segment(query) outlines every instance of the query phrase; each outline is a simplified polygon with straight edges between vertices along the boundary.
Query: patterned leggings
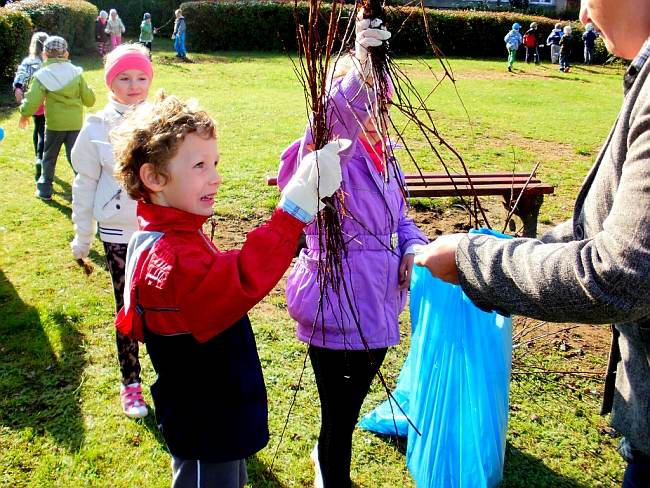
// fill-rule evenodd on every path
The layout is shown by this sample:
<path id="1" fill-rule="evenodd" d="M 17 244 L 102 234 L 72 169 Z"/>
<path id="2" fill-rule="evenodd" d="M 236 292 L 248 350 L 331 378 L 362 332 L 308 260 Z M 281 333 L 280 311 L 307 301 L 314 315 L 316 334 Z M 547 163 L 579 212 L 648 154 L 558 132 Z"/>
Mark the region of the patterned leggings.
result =
<path id="1" fill-rule="evenodd" d="M 117 312 L 123 307 L 123 297 L 125 282 L 125 270 L 126 262 L 127 244 L 113 243 L 103 242 L 108 268 L 111 276 L 114 292 L 116 307 Z M 125 386 L 136 382 L 141 383 L 140 374 L 141 368 L 139 360 L 139 347 L 138 342 L 116 331 L 116 340 L 118 356 L 122 377 L 122 381 Z"/>

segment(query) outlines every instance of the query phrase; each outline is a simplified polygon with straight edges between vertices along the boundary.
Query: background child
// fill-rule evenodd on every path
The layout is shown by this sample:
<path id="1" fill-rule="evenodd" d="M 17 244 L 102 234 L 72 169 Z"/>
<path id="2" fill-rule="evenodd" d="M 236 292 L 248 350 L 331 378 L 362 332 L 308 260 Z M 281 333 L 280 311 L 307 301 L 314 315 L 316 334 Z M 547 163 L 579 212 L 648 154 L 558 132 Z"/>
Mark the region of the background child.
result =
<path id="1" fill-rule="evenodd" d="M 73 65 L 68 59 L 68 48 L 66 40 L 58 36 L 49 36 L 44 43 L 44 67 L 35 73 L 33 81 L 20 106 L 21 118 L 19 124 L 21 128 L 26 127 L 30 116 L 37 112 L 42 103 L 46 101 L 46 125 L 41 174 L 36 184 L 36 197 L 45 200 L 51 200 L 55 169 L 61 145 L 65 145 L 67 159 L 70 163 L 70 153 L 83 124 L 83 106 L 92 107 L 95 102 L 95 95 L 84 79 L 81 68 Z"/>
<path id="2" fill-rule="evenodd" d="M 125 303 L 115 323 L 121 332 L 146 342 L 147 350 L 158 376 L 151 388 L 158 424 L 172 456 L 174 487 L 195 487 L 199 478 L 202 485 L 223 488 L 242 488 L 247 480 L 245 458 L 263 448 L 268 441 L 267 402 L 261 367 L 247 312 L 275 286 L 290 264 L 305 222 L 297 217 L 312 220 L 321 206 L 317 197 L 331 195 L 339 188 L 341 177 L 337 143 L 331 143 L 304 160 L 301 168 L 285 190 L 278 208 L 267 223 L 249 233 L 242 249 L 224 252 L 218 250 L 200 228 L 213 211 L 214 199 L 221 181 L 217 168 L 218 158 L 215 124 L 206 113 L 173 97 L 159 98 L 153 106 L 138 109 L 111 134 L 118 163 L 118 176 L 129 195 L 136 200 L 140 230 L 131 239 L 127 256 Z"/>
<path id="3" fill-rule="evenodd" d="M 103 58 L 106 53 L 107 31 L 106 33 L 108 14 L 105 10 L 101 10 L 96 20 L 95 27 L 95 35 L 97 47 L 100 57 Z"/>
<path id="4" fill-rule="evenodd" d="M 507 68 L 509 72 L 512 72 L 512 68 L 516 57 L 516 53 L 523 40 L 521 33 L 519 31 L 522 26 L 518 23 L 514 23 L 511 30 L 508 32 L 504 38 L 504 42 L 506 43 L 506 48 L 508 52 L 508 63 Z"/>
<path id="5" fill-rule="evenodd" d="M 568 73 L 570 69 L 569 59 L 571 54 L 572 30 L 571 26 L 569 24 L 563 28 L 563 34 L 560 40 L 560 71 Z"/>
<path id="6" fill-rule="evenodd" d="M 585 31 L 582 36 L 584 45 L 584 63 L 588 65 L 592 64 L 595 47 L 595 41 L 598 35 L 595 31 L 594 27 L 592 23 L 587 23 L 585 27 Z"/>
<path id="7" fill-rule="evenodd" d="M 526 50 L 525 57 L 526 63 L 530 63 L 532 60 L 535 64 L 539 64 L 539 47 L 538 30 L 538 25 L 536 22 L 532 22 L 529 29 L 526 32 L 523 37 L 523 43 Z"/>
<path id="8" fill-rule="evenodd" d="M 428 242 L 406 213 L 406 202 L 400 186 L 403 176 L 393 163 L 384 167 L 384 149 L 390 142 L 383 139 L 380 120 L 369 116 L 376 111 L 375 91 L 367 85 L 370 66 L 366 46 L 379 44 L 391 36 L 387 30 L 369 28 L 370 19 L 356 21 L 357 40 L 355 56 L 340 59 L 335 67 L 328 105 L 330 132 L 352 140 L 352 145 L 341 157 L 343 174 L 342 191 L 345 195 L 345 208 L 339 215 L 343 235 L 349 236 L 347 254 L 343 257 L 344 281 L 351 287 L 357 310 L 351 310 L 343 291 L 338 295 L 330 288 L 322 298 L 318 262 L 323 259 L 317 224 L 312 224 L 305 229 L 307 248 L 302 250 L 287 280 L 286 293 L 289 314 L 297 323 L 296 337 L 309 345 L 309 355 L 316 379 L 321 405 L 321 426 L 318 441 L 311 455 L 315 468 L 315 487 L 350 488 L 352 437 L 362 404 L 390 346 L 400 343 L 398 316 L 405 304 L 413 261 L 413 245 Z M 282 155 L 277 184 L 282 188 L 299 166 L 300 156 L 311 142 L 312 129 L 308 126 L 302 139 L 293 143 Z"/>
<path id="9" fill-rule="evenodd" d="M 186 56 L 187 54 L 185 46 L 186 28 L 186 22 L 181 9 L 177 9 L 175 12 L 175 17 L 174 28 L 172 38 L 175 42 L 174 41 L 174 45 L 176 52 L 176 57 L 186 60 Z"/>
<path id="10" fill-rule="evenodd" d="M 146 47 L 151 55 L 152 45 L 154 34 L 150 13 L 145 13 L 140 27 L 140 31 L 139 42 Z"/>
<path id="11" fill-rule="evenodd" d="M 116 48 L 120 43 L 121 45 L 122 35 L 125 31 L 125 27 L 121 19 L 118 15 L 116 9 L 111 9 L 110 12 L 105 31 L 110 36 L 111 48 L 112 49 Z"/>
<path id="12" fill-rule="evenodd" d="M 76 230 L 71 246 L 75 259 L 83 259 L 87 257 L 98 226 L 100 239 L 105 251 L 108 269 L 112 280 L 117 312 L 123 306 L 124 276 L 127 245 L 131 236 L 137 229 L 136 204 L 121 187 L 114 177 L 115 162 L 108 132 L 120 124 L 131 107 L 141 104 L 146 98 L 154 74 L 147 49 L 139 44 L 122 44 L 108 54 L 105 63 L 105 83 L 109 90 L 109 100 L 104 109 L 88 117 L 84 126 L 81 130 L 72 151 L 72 164 L 76 174 L 72 191 L 72 221 Z M 117 353 L 122 376 L 120 395 L 123 412 L 130 417 L 145 417 L 148 412 L 142 394 L 138 343 L 116 330 Z"/>
<path id="13" fill-rule="evenodd" d="M 563 33 L 561 24 L 557 23 L 554 28 L 549 35 L 545 43 L 550 46 L 551 56 L 551 64 L 559 64 L 560 44 L 560 40 Z"/>
<path id="14" fill-rule="evenodd" d="M 32 35 L 29 48 L 29 56 L 23 59 L 18 68 L 13 81 L 14 94 L 17 102 L 21 103 L 32 79 L 34 73 L 42 67 L 43 61 L 42 53 L 44 43 L 48 36 L 46 32 L 37 32 Z M 44 106 L 42 103 L 35 112 L 33 116 L 34 125 L 33 136 L 33 143 L 36 157 L 35 164 L 35 177 L 36 181 L 40 177 L 44 146 L 45 130 L 45 111 Z"/>

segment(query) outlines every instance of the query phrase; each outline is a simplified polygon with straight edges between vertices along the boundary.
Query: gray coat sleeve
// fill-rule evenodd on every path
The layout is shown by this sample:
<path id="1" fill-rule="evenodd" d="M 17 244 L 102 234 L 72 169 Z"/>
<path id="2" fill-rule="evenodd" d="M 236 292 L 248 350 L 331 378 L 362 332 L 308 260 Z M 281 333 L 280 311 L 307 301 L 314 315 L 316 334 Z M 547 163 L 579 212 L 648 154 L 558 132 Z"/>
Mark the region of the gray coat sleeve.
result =
<path id="1" fill-rule="evenodd" d="M 574 239 L 573 230 L 573 220 L 572 218 L 554 227 L 541 236 L 539 240 L 545 243 L 553 243 L 568 242 Z"/>
<path id="2" fill-rule="evenodd" d="M 650 103 L 640 113 L 636 113 L 625 140 L 627 150 L 620 174 L 620 180 L 612 199 L 607 195 L 589 195 L 603 209 L 602 229 L 585 239 L 563 242 L 568 235 L 567 223 L 541 240 L 533 239 L 515 239 L 506 241 L 482 235 L 469 236 L 460 242 L 456 255 L 460 282 L 464 291 L 482 309 L 493 309 L 550 321 L 562 322 L 601 323 L 633 321 L 650 315 Z"/>

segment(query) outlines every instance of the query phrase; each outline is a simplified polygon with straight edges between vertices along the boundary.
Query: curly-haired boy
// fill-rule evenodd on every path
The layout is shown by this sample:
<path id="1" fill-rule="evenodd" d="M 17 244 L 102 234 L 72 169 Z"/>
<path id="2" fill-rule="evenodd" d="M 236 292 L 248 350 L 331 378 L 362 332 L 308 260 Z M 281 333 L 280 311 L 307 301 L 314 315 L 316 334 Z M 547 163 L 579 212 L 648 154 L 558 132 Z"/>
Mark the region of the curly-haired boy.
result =
<path id="1" fill-rule="evenodd" d="M 322 204 L 318 198 L 334 194 L 340 184 L 339 143 L 331 143 L 305 157 L 298 172 L 284 191 L 279 205 L 268 222 L 249 233 L 241 250 L 220 252 L 201 230 L 204 222 L 213 212 L 213 204 L 221 179 L 217 171 L 218 157 L 215 124 L 208 114 L 172 96 L 162 96 L 152 105 L 136 111 L 112 133 L 118 167 L 118 176 L 129 195 L 136 200 L 140 231 L 133 235 L 128 249 L 124 305 L 115 322 L 120 332 L 144 341 L 158 378 L 151 388 L 158 423 L 173 458 L 174 487 L 196 485 L 197 478 L 203 480 L 201 486 L 242 488 L 247 478 L 245 460 L 268 443 L 267 398 L 254 338 L 247 312 L 275 286 L 290 264 L 303 228 L 315 216 Z"/>

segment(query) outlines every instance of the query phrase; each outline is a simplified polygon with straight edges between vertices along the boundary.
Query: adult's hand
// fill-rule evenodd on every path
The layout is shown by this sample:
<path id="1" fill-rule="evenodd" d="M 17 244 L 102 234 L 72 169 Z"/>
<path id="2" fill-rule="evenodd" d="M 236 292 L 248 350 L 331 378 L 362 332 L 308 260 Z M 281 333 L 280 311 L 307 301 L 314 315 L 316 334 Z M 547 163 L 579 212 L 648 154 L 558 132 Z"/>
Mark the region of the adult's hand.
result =
<path id="1" fill-rule="evenodd" d="M 430 271 L 432 275 L 440 279 L 449 283 L 455 284 L 459 283 L 455 254 L 460 240 L 464 238 L 467 234 L 451 234 L 441 236 L 427 245 L 420 248 L 415 256 L 415 264 L 419 266 L 424 266 Z"/>

